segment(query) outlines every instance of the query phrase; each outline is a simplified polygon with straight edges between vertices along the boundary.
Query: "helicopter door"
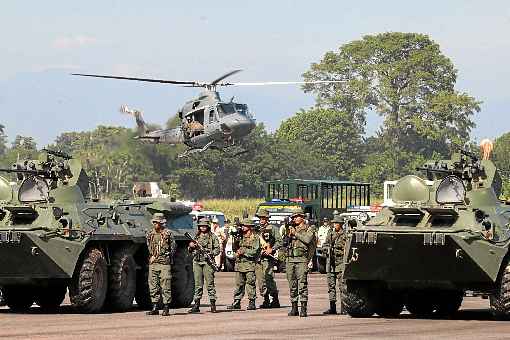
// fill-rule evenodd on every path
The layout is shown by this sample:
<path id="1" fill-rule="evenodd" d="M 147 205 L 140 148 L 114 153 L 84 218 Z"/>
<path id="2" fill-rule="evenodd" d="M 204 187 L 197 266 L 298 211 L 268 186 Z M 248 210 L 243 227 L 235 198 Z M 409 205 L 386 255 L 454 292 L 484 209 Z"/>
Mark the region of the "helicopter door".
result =
<path id="1" fill-rule="evenodd" d="M 219 121 L 218 112 L 216 111 L 214 107 L 212 107 L 208 110 L 209 118 L 208 122 L 209 124 L 218 123 Z"/>

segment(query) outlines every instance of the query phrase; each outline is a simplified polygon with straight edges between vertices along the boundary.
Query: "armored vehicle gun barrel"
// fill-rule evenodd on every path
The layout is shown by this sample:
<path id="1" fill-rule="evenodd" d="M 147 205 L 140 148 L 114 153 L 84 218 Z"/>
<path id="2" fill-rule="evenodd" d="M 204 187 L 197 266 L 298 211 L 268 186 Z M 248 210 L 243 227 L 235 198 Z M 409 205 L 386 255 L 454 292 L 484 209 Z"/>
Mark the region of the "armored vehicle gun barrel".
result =
<path id="1" fill-rule="evenodd" d="M 36 176 L 49 177 L 47 178 L 53 177 L 51 171 L 47 170 L 40 170 L 34 169 L 36 170 L 26 169 L 12 169 L 0 168 L 0 172 L 9 173 L 14 173 L 27 174 Z"/>

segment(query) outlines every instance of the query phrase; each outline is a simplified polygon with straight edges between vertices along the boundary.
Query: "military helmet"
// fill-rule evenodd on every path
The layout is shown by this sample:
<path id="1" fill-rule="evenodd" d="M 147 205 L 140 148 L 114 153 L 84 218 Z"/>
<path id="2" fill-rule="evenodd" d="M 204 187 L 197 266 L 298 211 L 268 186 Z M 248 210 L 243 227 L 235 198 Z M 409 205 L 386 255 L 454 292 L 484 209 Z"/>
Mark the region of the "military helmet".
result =
<path id="1" fill-rule="evenodd" d="M 335 215 L 333 219 L 332 218 L 332 223 L 339 223 L 343 224 L 345 221 L 344 217 L 343 217 L 339 215 Z"/>
<path id="2" fill-rule="evenodd" d="M 154 213 L 152 218 L 151 221 L 152 223 L 155 222 L 162 224 L 165 224 L 166 222 L 166 221 L 165 217 L 163 213 Z"/>
<path id="3" fill-rule="evenodd" d="M 247 226 L 254 227 L 255 225 L 254 221 L 250 218 L 246 218 L 244 219 L 243 219 L 241 224 L 244 226 Z"/>
<path id="4" fill-rule="evenodd" d="M 204 226 L 210 227 L 210 220 L 207 218 L 203 218 L 199 220 L 197 224 L 198 227 L 203 226 Z"/>
<path id="5" fill-rule="evenodd" d="M 255 215 L 259 218 L 269 218 L 270 216 L 269 212 L 265 209 L 262 209 Z"/>
<path id="6" fill-rule="evenodd" d="M 291 218 L 293 218 L 297 216 L 300 216 L 305 217 L 305 214 L 303 210 L 301 209 L 303 208 L 300 208 L 296 210 L 292 213 Z"/>

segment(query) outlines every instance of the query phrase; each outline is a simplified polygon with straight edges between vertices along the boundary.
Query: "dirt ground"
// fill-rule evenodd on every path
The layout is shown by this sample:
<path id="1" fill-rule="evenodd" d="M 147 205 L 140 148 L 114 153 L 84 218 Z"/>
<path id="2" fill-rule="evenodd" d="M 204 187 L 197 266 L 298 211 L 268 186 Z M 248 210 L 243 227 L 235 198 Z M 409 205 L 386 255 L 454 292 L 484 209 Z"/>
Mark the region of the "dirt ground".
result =
<path id="1" fill-rule="evenodd" d="M 354 319 L 347 316 L 323 316 L 322 311 L 328 308 L 327 290 L 325 276 L 320 274 L 310 274 L 310 302 L 308 318 L 288 317 L 288 286 L 283 274 L 277 274 L 277 281 L 280 292 L 283 309 L 226 312 L 226 306 L 232 302 L 233 273 L 219 273 L 217 277 L 219 313 L 215 314 L 209 313 L 207 305 L 202 307 L 202 314 L 194 315 L 187 314 L 187 309 L 173 310 L 171 317 L 150 317 L 137 310 L 124 313 L 83 315 L 74 313 L 67 303 L 63 306 L 58 314 L 42 314 L 35 305 L 28 314 L 13 314 L 5 307 L 0 309 L 0 337 L 11 339 L 166 339 L 174 338 L 185 339 L 337 339 L 349 338 L 362 339 L 387 338 L 396 339 L 402 338 L 433 339 L 441 338 L 456 339 L 495 339 L 510 338 L 510 322 L 492 320 L 487 301 L 477 298 L 466 298 L 460 312 L 452 320 L 436 320 L 414 319 L 408 314 L 404 314 L 398 319 L 384 319 L 375 317 L 367 319 Z M 243 310 L 248 302 L 244 300 L 242 304 Z M 262 303 L 259 297 L 257 305 Z M 208 303 L 207 298 L 202 304 Z"/>

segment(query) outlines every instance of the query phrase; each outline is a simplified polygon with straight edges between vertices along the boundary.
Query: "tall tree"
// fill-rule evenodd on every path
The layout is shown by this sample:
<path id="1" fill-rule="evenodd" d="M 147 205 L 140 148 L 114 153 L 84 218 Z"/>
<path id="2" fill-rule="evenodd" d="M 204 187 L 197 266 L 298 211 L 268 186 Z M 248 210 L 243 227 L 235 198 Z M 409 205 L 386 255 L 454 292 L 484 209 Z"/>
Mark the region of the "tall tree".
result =
<path id="1" fill-rule="evenodd" d="M 1 124 L 0 125 L 0 157 L 4 156 L 7 150 L 7 137 L 5 133 L 5 126 Z"/>
<path id="2" fill-rule="evenodd" d="M 397 153 L 406 150 L 430 155 L 434 152 L 447 153 L 450 146 L 463 144 L 468 140 L 470 131 L 474 126 L 472 115 L 480 110 L 479 101 L 468 95 L 455 90 L 457 71 L 450 59 L 441 52 L 439 45 L 423 34 L 390 32 L 374 35 L 369 35 L 341 46 L 337 52 L 328 52 L 320 62 L 312 64 L 311 69 L 304 74 L 305 80 L 323 80 L 330 79 L 343 80 L 343 83 L 306 85 L 304 91 L 316 93 L 319 106 L 335 108 L 350 113 L 356 122 L 363 123 L 368 112 L 375 111 L 385 119 L 381 132 L 385 143 Z"/>

